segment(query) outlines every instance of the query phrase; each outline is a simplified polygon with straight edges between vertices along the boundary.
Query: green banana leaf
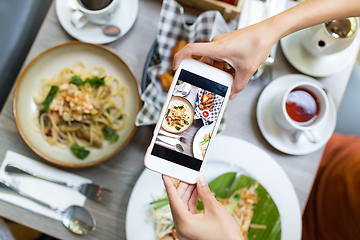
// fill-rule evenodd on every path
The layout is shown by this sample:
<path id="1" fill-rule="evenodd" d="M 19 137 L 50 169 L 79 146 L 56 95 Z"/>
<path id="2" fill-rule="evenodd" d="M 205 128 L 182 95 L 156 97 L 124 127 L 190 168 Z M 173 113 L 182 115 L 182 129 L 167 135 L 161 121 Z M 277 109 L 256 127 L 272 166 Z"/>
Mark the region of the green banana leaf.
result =
<path id="1" fill-rule="evenodd" d="M 250 228 L 248 234 L 248 240 L 260 240 L 264 239 L 269 240 L 274 240 L 281 239 L 281 224 L 280 215 L 278 210 L 276 206 L 269 193 L 260 184 L 256 190 L 258 199 L 258 203 L 254 204 L 254 214 L 251 223 L 254 224 L 265 225 L 268 227 L 265 229 L 256 229 Z M 230 172 L 222 175 L 217 178 L 209 183 L 209 187 L 214 194 L 218 198 L 228 198 L 237 190 L 245 187 L 249 188 L 255 181 L 255 180 L 247 176 L 241 175 L 236 179 L 236 172 Z M 199 199 L 197 206 L 199 210 L 203 210 L 203 205 Z"/>

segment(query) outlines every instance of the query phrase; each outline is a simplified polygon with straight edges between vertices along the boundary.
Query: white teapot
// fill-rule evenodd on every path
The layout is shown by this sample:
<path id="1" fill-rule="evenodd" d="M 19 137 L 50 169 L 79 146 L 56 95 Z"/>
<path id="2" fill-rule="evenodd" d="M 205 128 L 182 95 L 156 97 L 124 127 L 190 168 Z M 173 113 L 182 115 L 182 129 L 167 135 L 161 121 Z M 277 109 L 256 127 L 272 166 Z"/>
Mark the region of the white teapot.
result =
<path id="1" fill-rule="evenodd" d="M 349 46 L 355 38 L 358 31 L 359 23 L 357 18 L 344 18 L 335 20 L 308 28 L 303 30 L 302 37 L 302 43 L 305 49 L 309 52 L 315 56 L 335 54 L 343 50 Z"/>

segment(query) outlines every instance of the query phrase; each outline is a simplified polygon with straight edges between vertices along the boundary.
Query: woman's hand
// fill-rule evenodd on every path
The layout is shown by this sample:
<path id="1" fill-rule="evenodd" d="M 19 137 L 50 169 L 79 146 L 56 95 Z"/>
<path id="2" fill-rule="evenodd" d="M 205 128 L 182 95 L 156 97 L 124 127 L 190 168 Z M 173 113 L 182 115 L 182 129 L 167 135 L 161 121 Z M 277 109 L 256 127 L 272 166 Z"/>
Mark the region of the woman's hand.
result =
<path id="1" fill-rule="evenodd" d="M 234 219 L 216 199 L 210 190 L 204 177 L 200 176 L 195 186 L 182 182 L 175 188 L 170 177 L 163 175 L 164 184 L 167 192 L 175 226 L 177 237 L 181 240 L 185 239 L 194 240 L 212 240 L 224 239 L 231 240 L 243 240 L 242 234 L 238 225 Z M 197 214 L 196 206 L 198 197 L 199 196 L 203 203 L 205 212 Z"/>
<path id="2" fill-rule="evenodd" d="M 230 97 L 231 100 L 235 98 L 238 93 L 244 89 L 251 76 L 266 59 L 270 53 L 279 36 L 274 33 L 267 34 L 268 30 L 268 24 L 270 24 L 271 20 L 266 21 L 259 24 L 252 25 L 248 27 L 214 37 L 210 43 L 190 43 L 187 45 L 176 54 L 174 58 L 174 68 L 177 69 L 182 61 L 184 59 L 192 55 L 198 55 L 203 56 L 201 61 L 227 71 L 232 74 L 235 74 L 234 78 L 234 82 L 232 86 L 232 93 Z M 229 70 L 226 69 L 229 63 L 233 67 Z"/>

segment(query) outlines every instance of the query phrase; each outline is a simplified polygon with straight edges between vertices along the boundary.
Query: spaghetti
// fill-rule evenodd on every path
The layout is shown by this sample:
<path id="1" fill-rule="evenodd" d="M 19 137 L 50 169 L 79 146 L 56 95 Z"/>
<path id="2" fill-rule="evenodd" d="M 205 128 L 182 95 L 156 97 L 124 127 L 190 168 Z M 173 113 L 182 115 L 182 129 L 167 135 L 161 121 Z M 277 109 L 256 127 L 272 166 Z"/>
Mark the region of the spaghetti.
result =
<path id="1" fill-rule="evenodd" d="M 111 142 L 115 142 L 119 139 L 116 131 L 120 130 L 125 127 L 128 121 L 128 116 L 124 109 L 126 105 L 126 99 L 128 92 L 127 87 L 123 85 L 119 79 L 107 74 L 103 68 L 98 67 L 87 69 L 83 61 L 76 61 L 72 67 L 63 68 L 54 78 L 41 80 L 43 81 L 40 91 L 34 95 L 34 100 L 37 105 L 39 110 L 35 117 L 37 128 L 48 143 L 64 149 L 71 149 L 77 157 L 84 158 L 76 154 L 73 148 L 76 146 L 81 149 L 90 148 L 101 148 L 105 139 Z"/>

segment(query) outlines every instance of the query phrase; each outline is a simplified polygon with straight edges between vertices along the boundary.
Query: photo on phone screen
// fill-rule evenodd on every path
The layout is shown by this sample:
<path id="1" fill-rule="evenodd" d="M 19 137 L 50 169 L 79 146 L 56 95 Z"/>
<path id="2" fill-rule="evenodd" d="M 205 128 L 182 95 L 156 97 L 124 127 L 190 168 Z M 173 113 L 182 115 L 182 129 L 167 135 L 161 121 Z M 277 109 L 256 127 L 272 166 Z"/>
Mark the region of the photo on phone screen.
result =
<path id="1" fill-rule="evenodd" d="M 178 80 L 172 94 L 171 99 L 166 109 L 165 116 L 160 119 L 162 122 L 160 129 L 156 134 L 156 141 L 150 154 L 158 157 L 194 170 L 199 171 L 207 151 L 208 145 L 213 133 L 215 125 L 219 119 L 220 112 L 222 108 L 228 87 L 216 82 L 198 75 L 186 70 L 181 69 Z"/>

